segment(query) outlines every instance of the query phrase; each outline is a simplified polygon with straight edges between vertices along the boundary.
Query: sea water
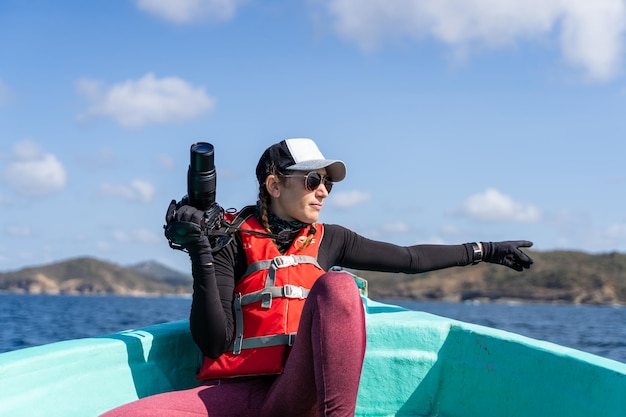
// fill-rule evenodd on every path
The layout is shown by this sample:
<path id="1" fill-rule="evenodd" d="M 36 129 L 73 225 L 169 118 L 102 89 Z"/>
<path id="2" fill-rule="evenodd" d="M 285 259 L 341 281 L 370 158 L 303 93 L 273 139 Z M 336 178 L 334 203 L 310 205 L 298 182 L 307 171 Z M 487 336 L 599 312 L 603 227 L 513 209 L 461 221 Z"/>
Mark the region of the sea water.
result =
<path id="1" fill-rule="evenodd" d="M 0 353 L 12 350 L 64 340 L 101 335 L 166 322 L 188 319 L 191 300 L 187 297 L 131 297 L 107 296 L 22 295 L 0 294 Z M 462 303 L 386 301 L 407 308 L 508 331 L 570 347 L 626 363 L 626 307 L 612 306 L 585 306 L 538 304 Z"/>
<path id="2" fill-rule="evenodd" d="M 602 306 L 546 304 L 496 303 L 456 303 L 392 301 L 391 303 L 415 310 L 423 311 L 467 322 L 504 330 L 530 337 L 555 343 L 626 363 L 626 306 Z"/>

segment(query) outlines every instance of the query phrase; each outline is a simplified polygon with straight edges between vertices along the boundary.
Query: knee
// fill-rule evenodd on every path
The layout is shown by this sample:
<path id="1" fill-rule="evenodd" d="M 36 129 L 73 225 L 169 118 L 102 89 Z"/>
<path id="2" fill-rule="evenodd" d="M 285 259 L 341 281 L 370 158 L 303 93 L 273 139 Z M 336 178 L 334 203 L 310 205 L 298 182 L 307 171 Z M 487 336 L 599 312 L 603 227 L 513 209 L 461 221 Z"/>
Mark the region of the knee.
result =
<path id="1" fill-rule="evenodd" d="M 325 299 L 325 301 L 337 305 L 343 305 L 348 308 L 362 308 L 362 304 L 359 290 L 353 276 L 345 272 L 333 271 L 324 274 L 318 278 L 311 290 L 312 293 Z"/>
<path id="2" fill-rule="evenodd" d="M 345 272 L 339 271 L 331 271 L 325 273 L 319 277 L 315 284 L 317 286 L 324 287 L 328 289 L 341 290 L 348 292 L 358 292 L 358 288 L 354 279 L 351 274 Z"/>

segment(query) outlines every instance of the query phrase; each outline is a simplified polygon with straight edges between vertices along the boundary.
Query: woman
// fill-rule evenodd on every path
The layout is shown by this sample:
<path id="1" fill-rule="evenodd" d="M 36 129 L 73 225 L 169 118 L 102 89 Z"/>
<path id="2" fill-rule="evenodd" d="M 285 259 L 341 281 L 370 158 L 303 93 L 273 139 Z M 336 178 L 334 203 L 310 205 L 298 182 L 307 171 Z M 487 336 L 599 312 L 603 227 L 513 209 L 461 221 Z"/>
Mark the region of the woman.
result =
<path id="1" fill-rule="evenodd" d="M 214 252 L 206 235 L 192 232 L 183 244 L 191 257 L 194 286 L 190 320 L 193 339 L 205 357 L 198 376 L 202 383 L 198 388 L 148 397 L 108 412 L 106 417 L 123 416 L 353 416 L 365 349 L 365 326 L 363 309 L 358 288 L 352 276 L 343 272 L 327 272 L 334 266 L 363 270 L 416 273 L 454 266 L 465 266 L 482 261 L 501 264 L 520 271 L 531 266 L 533 260 L 518 248 L 532 246 L 528 241 L 469 243 L 458 245 L 420 245 L 404 247 L 367 239 L 341 226 L 318 223 L 321 210 L 335 183 L 344 179 L 347 169 L 342 161 L 325 159 L 312 139 L 286 139 L 269 147 L 261 157 L 255 171 L 259 185 L 259 198 L 256 207 L 248 207 L 238 215 L 227 215 L 227 219 L 239 229 L 234 240 Z M 187 205 L 171 204 L 166 217 L 168 227 L 201 230 L 204 212 Z"/>

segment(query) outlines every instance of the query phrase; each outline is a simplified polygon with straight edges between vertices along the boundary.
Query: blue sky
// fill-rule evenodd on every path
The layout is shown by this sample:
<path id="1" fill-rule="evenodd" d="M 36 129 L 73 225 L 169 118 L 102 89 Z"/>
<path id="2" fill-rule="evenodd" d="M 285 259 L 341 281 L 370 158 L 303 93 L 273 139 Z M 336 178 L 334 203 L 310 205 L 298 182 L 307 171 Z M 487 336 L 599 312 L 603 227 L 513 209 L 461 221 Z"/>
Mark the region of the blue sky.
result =
<path id="1" fill-rule="evenodd" d="M 189 270 L 187 255 L 170 249 L 161 232 L 168 201 L 185 196 L 190 144 L 205 140 L 215 145 L 218 202 L 225 208 L 238 208 L 256 201 L 254 168 L 261 153 L 269 145 L 287 137 L 312 137 L 327 157 L 345 160 L 349 171 L 346 180 L 335 187 L 323 210 L 322 222 L 342 224 L 365 236 L 400 244 L 431 243 L 452 244 L 478 240 L 530 239 L 538 250 L 570 249 L 596 253 L 626 250 L 626 140 L 624 57 L 626 3 L 622 0 L 569 1 L 551 0 L 465 1 L 417 0 L 352 0 L 306 1 L 206 0 L 31 1 L 5 0 L 0 5 L 0 272 L 88 255 L 123 265 L 152 259 L 181 270 Z"/>

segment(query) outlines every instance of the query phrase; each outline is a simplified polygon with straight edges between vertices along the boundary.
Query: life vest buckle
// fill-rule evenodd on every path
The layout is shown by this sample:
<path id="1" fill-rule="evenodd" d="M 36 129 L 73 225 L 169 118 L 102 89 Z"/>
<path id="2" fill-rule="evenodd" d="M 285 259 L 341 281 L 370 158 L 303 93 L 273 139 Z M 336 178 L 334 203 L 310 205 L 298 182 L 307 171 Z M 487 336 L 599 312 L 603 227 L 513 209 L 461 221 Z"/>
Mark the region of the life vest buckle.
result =
<path id="1" fill-rule="evenodd" d="M 241 354 L 242 347 L 243 343 L 243 334 L 238 334 L 235 339 L 233 345 L 233 353 L 234 355 L 238 355 Z"/>
<path id="2" fill-rule="evenodd" d="M 283 286 L 283 296 L 287 298 L 292 298 L 305 299 L 304 291 L 303 287 L 293 285 L 289 284 L 287 284 Z"/>
<path id="3" fill-rule="evenodd" d="M 272 260 L 274 267 L 277 269 L 283 268 L 296 265 L 299 263 L 293 255 L 282 255 L 276 257 Z"/>
<path id="4" fill-rule="evenodd" d="M 261 293 L 261 307 L 267 309 L 271 308 L 272 302 L 272 293 L 268 291 Z"/>

